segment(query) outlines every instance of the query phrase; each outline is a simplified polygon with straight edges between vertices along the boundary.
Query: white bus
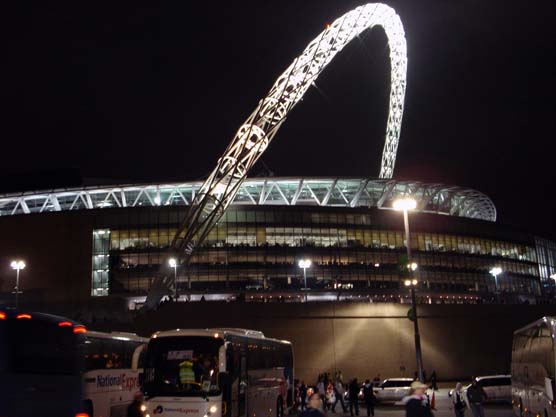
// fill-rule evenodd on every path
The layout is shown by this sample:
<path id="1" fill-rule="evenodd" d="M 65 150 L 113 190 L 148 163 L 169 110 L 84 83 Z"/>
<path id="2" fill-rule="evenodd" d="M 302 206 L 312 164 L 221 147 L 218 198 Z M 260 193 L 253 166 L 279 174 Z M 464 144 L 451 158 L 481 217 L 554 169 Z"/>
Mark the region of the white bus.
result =
<path id="1" fill-rule="evenodd" d="M 515 414 L 520 417 L 549 417 L 556 416 L 555 387 L 555 374 L 556 354 L 554 342 L 556 323 L 556 318 L 550 317 L 545 317 L 535 322 L 514 332 L 512 355 L 512 401 Z"/>
<path id="2" fill-rule="evenodd" d="M 283 417 L 284 413 L 293 404 L 293 350 L 290 342 L 267 338 L 261 332 L 241 329 L 179 329 L 154 333 L 146 349 L 142 390 L 145 397 L 146 416 L 154 417 L 160 414 L 166 417 Z M 137 363 L 141 348 L 138 348 L 134 357 L 134 369 Z"/>
<path id="3" fill-rule="evenodd" d="M 83 398 L 85 412 L 91 417 L 126 417 L 128 405 L 132 402 L 134 394 L 140 390 L 139 381 L 139 372 L 131 370 L 133 354 L 137 347 L 146 344 L 149 340 L 133 334 L 116 332 L 108 333 L 89 331 L 85 333 L 84 349 Z"/>
<path id="4" fill-rule="evenodd" d="M 103 333 L 87 331 L 85 326 L 63 317 L 43 313 L 22 311 L 9 308 L 0 308 L 0 416 L 35 417 L 126 417 L 128 404 L 132 401 L 134 393 L 139 391 L 139 373 L 130 371 L 134 351 L 149 340 L 132 334 L 122 333 Z"/>

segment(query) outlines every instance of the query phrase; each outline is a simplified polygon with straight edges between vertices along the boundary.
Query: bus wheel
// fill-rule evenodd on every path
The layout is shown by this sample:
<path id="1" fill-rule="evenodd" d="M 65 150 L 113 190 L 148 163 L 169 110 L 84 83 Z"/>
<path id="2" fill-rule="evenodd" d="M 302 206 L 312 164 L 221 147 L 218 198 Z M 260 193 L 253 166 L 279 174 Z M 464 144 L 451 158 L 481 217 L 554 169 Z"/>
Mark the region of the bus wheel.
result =
<path id="1" fill-rule="evenodd" d="M 280 395 L 277 400 L 276 409 L 276 417 L 283 417 L 284 415 L 284 410 L 282 398 Z"/>

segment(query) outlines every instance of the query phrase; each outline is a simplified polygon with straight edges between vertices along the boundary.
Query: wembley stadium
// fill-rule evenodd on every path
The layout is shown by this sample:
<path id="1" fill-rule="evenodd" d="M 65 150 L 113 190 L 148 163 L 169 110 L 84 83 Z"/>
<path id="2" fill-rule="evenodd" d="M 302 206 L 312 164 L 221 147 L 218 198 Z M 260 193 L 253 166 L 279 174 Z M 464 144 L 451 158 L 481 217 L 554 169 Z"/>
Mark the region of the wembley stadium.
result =
<path id="1" fill-rule="evenodd" d="M 392 209 L 393 201 L 400 196 L 410 196 L 418 202 L 410 217 L 412 259 L 419 265 L 414 275 L 419 283 L 419 303 L 537 302 L 553 294 L 551 275 L 556 271 L 556 245 L 548 240 L 522 232 L 496 222 L 496 207 L 487 196 L 472 189 L 430 183 L 363 178 L 268 178 L 249 178 L 243 182 L 230 206 L 194 253 L 188 266 L 177 263 L 175 270 L 164 264 L 171 242 L 203 183 L 199 182 L 73 188 L 0 195 L 0 216 L 1 252 L 9 258 L 24 258 L 27 262 L 21 285 L 27 299 L 46 304 L 91 298 L 124 298 L 132 309 L 142 304 L 160 270 L 176 275 L 180 300 L 203 300 L 296 301 L 357 300 L 406 302 L 407 294 L 399 264 L 405 252 L 403 215 Z M 1 287 L 2 299 L 11 300 L 14 277 L 6 271 Z M 303 271 L 298 264 L 301 259 L 311 259 L 311 267 Z M 490 274 L 494 267 L 503 270 L 497 277 Z M 304 290 L 304 271 L 309 290 Z"/>
<path id="2" fill-rule="evenodd" d="M 553 296 L 556 273 L 556 245 L 544 239 L 496 222 L 497 212 L 492 200 L 477 190 L 448 185 L 393 179 L 402 123 L 407 71 L 407 47 L 403 24 L 393 8 L 379 3 L 357 7 L 334 21 L 321 32 L 284 71 L 240 127 L 205 181 L 165 184 L 135 184 L 51 190 L 0 195 L 0 252 L 4 266 L 14 259 L 25 259 L 27 268 L 23 272 L 16 262 L 14 269 L 25 276 L 15 290 L 24 290 L 26 300 L 46 304 L 95 299 L 125 299 L 131 309 L 141 305 L 155 307 L 167 295 L 182 300 L 309 301 L 330 300 L 407 301 L 407 266 L 412 264 L 412 280 L 418 288 L 419 303 L 539 302 Z M 251 178 L 247 177 L 289 115 L 328 64 L 349 42 L 376 25 L 384 30 L 388 43 L 390 62 L 389 110 L 379 178 Z M 404 216 L 393 210 L 394 199 L 410 197 L 415 206 L 410 215 L 409 240 L 404 227 Z M 12 270 L 5 270 L 0 285 L 3 298 L 11 298 L 14 281 Z"/>

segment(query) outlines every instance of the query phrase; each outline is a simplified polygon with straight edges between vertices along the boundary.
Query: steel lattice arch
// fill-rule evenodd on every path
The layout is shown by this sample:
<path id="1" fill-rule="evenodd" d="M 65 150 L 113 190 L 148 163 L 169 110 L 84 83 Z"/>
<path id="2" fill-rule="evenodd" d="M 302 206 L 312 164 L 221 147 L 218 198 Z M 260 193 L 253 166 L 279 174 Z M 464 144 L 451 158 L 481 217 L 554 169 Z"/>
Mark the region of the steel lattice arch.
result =
<path id="1" fill-rule="evenodd" d="M 251 205 L 271 205 L 341 207 L 353 208 L 362 207 L 391 209 L 393 199 L 403 196 L 411 196 L 418 201 L 417 212 L 446 215 L 491 221 L 496 221 L 496 209 L 492 201 L 484 194 L 472 189 L 433 183 L 362 178 L 287 178 L 270 177 L 266 178 L 251 178 L 244 181 L 232 202 L 232 206 Z M 170 206 L 190 206 L 201 188 L 202 182 L 182 182 L 177 183 L 130 185 L 119 185 L 107 187 L 90 187 L 7 194 L 0 195 L 0 216 L 95 209 Z"/>
<path id="2" fill-rule="evenodd" d="M 391 178 L 394 168 L 403 112 L 407 68 L 406 45 L 403 27 L 400 19 L 393 9 L 385 5 L 377 3 L 361 6 L 340 17 L 319 34 L 278 78 L 265 98 L 261 100 L 253 112 L 240 127 L 212 172 L 203 184 L 193 203 L 193 209 L 189 211 L 181 226 L 177 232 L 172 245 L 177 255 L 187 258 L 192 252 L 195 246 L 201 243 L 233 200 L 251 168 L 265 151 L 290 112 L 300 100 L 322 71 L 349 42 L 366 30 L 378 25 L 384 28 L 390 49 L 391 77 L 390 109 L 387 123 L 386 138 L 380 174 L 380 178 Z"/>

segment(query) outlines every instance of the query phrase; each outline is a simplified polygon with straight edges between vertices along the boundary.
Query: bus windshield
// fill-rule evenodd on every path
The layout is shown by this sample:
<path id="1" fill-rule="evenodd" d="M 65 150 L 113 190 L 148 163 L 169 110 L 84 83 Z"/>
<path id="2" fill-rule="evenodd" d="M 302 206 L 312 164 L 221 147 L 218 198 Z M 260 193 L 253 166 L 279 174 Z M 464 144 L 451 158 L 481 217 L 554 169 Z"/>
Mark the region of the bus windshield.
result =
<path id="1" fill-rule="evenodd" d="M 148 347 L 145 368 L 143 390 L 146 396 L 193 396 L 220 395 L 220 388 L 218 384 L 218 365 L 219 349 L 223 343 L 221 339 L 199 336 L 176 336 L 174 337 L 164 337 L 151 340 Z"/>

